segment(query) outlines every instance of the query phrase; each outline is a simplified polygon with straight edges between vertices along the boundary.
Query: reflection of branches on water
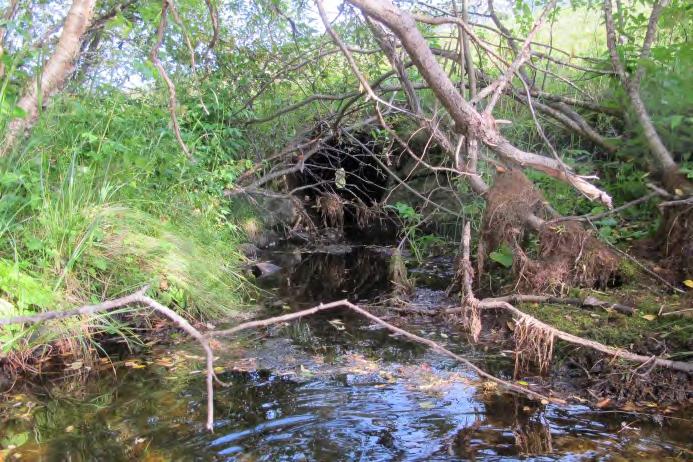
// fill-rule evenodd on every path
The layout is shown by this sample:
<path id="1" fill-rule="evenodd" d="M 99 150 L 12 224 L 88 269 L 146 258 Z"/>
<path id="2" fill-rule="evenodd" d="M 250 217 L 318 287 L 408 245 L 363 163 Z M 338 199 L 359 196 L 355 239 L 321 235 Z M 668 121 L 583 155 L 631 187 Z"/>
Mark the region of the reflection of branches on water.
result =
<path id="1" fill-rule="evenodd" d="M 448 454 L 475 461 L 477 453 L 491 447 L 494 452 L 502 456 L 518 455 L 527 456 L 550 454 L 553 450 L 553 443 L 550 427 L 546 421 L 543 413 L 536 413 L 539 409 L 528 401 L 519 397 L 503 396 L 495 396 L 483 400 L 486 408 L 483 412 L 475 409 L 473 421 L 456 430 L 444 447 Z M 509 439 L 507 432 L 508 427 L 512 430 L 513 439 Z"/>
<path id="2" fill-rule="evenodd" d="M 310 302 L 314 300 L 333 297 L 337 294 L 353 294 L 355 298 L 362 297 L 389 285 L 387 262 L 384 257 L 363 249 L 355 249 L 347 254 L 337 254 L 323 253 L 305 254 L 301 263 L 293 267 L 279 290 L 282 296 L 296 300 Z"/>

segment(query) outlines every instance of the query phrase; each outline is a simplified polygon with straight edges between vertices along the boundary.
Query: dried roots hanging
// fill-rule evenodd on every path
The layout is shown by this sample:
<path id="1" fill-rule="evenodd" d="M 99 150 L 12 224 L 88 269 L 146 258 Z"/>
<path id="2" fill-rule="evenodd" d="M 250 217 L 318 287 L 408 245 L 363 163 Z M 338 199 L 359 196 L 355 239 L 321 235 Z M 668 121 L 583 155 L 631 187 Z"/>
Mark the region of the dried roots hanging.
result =
<path id="1" fill-rule="evenodd" d="M 334 193 L 326 193 L 317 198 L 316 205 L 322 215 L 324 226 L 333 228 L 342 229 L 344 222 L 344 205 L 340 196 Z"/>
<path id="2" fill-rule="evenodd" d="M 395 300 L 405 301 L 414 290 L 414 281 L 408 276 L 408 272 L 405 261 L 401 253 L 401 250 L 398 246 L 393 253 L 390 259 L 389 271 L 390 273 L 390 279 L 393 285 L 393 295 Z"/>
<path id="3" fill-rule="evenodd" d="M 521 318 L 515 322 L 514 331 L 515 353 L 515 369 L 514 374 L 517 379 L 524 372 L 536 368 L 540 374 L 544 374 L 548 372 L 553 353 L 554 341 L 554 334 L 546 329 L 532 322 L 531 318 Z"/>

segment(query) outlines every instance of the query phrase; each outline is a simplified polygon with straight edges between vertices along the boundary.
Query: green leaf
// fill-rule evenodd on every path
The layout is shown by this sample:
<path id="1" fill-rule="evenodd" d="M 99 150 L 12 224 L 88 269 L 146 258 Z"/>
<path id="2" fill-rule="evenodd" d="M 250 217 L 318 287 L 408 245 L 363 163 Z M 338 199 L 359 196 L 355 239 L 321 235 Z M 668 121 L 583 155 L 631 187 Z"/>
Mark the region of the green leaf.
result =
<path id="1" fill-rule="evenodd" d="M 491 260 L 500 264 L 506 268 L 510 268 L 513 263 L 513 254 L 512 249 L 505 243 L 495 251 L 491 252 L 489 256 Z"/>

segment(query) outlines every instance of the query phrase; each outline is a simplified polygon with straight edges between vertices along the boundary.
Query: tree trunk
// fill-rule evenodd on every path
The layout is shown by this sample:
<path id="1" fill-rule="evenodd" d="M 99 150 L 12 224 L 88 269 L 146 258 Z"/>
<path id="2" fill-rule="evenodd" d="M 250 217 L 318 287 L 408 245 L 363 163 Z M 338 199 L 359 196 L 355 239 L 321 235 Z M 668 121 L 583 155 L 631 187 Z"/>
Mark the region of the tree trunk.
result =
<path id="1" fill-rule="evenodd" d="M 604 6 L 607 43 L 614 70 L 619 77 L 627 92 L 631 104 L 641 126 L 651 152 L 665 180 L 674 172 L 678 172 L 678 167 L 671 154 L 662 141 L 656 130 L 642 99 L 640 95 L 640 82 L 643 72 L 641 63 L 633 80 L 627 74 L 624 66 L 618 54 L 616 32 L 613 18 L 611 0 L 604 0 Z M 641 54 L 641 59 L 647 58 L 653 40 L 654 40 L 657 22 L 662 10 L 670 0 L 664 0 L 655 4 L 653 8 Z"/>
<path id="2" fill-rule="evenodd" d="M 95 0 L 74 0 L 67 14 L 61 35 L 55 50 L 43 69 L 39 76 L 29 82 L 22 97 L 16 105 L 25 112 L 24 117 L 12 120 L 8 127 L 3 145 L 0 149 L 0 157 L 10 152 L 22 135 L 33 126 L 38 116 L 40 108 L 54 93 L 60 89 L 72 69 L 73 64 L 79 53 L 81 46 L 82 36 L 90 23 L 94 10 Z"/>

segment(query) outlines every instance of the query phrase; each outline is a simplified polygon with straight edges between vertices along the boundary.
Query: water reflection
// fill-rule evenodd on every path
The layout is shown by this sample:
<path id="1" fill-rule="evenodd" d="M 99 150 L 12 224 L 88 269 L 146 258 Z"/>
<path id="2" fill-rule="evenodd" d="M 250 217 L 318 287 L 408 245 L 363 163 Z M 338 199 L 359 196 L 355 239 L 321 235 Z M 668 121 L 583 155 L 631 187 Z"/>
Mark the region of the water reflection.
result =
<path id="1" fill-rule="evenodd" d="M 28 461 L 129 461 L 133 460 L 292 461 L 614 460 L 683 460 L 691 456 L 690 423 L 666 418 L 661 426 L 642 415 L 603 413 L 583 407 L 562 408 L 541 406 L 518 397 L 479 388 L 475 378 L 452 362 L 414 344 L 395 338 L 346 313 L 331 313 L 300 325 L 256 335 L 258 343 L 247 348 L 248 371 L 228 371 L 221 376 L 232 386 L 218 389 L 215 398 L 216 421 L 214 435 L 204 431 L 205 395 L 202 360 L 179 345 L 157 355 L 166 355 L 167 361 L 150 360 L 143 369 L 119 368 L 117 376 L 107 374 L 82 384 L 64 383 L 48 384 L 33 393 L 9 396 L 0 407 L 0 452 L 11 461 L 15 454 Z M 338 298 L 367 299 L 388 290 L 387 259 L 383 253 L 362 249 L 339 254 L 321 253 L 298 255 L 290 251 L 274 255 L 272 260 L 286 268 L 266 285 L 287 302 L 305 304 Z M 407 327 L 423 335 L 430 335 L 478 361 L 489 355 L 466 345 L 450 326 L 416 318 Z M 342 319 L 344 330 L 338 330 L 326 320 Z M 355 357 L 360 368 L 343 369 Z M 496 369 L 510 366 L 493 359 Z M 237 353 L 238 347 L 229 345 L 226 353 Z"/>

